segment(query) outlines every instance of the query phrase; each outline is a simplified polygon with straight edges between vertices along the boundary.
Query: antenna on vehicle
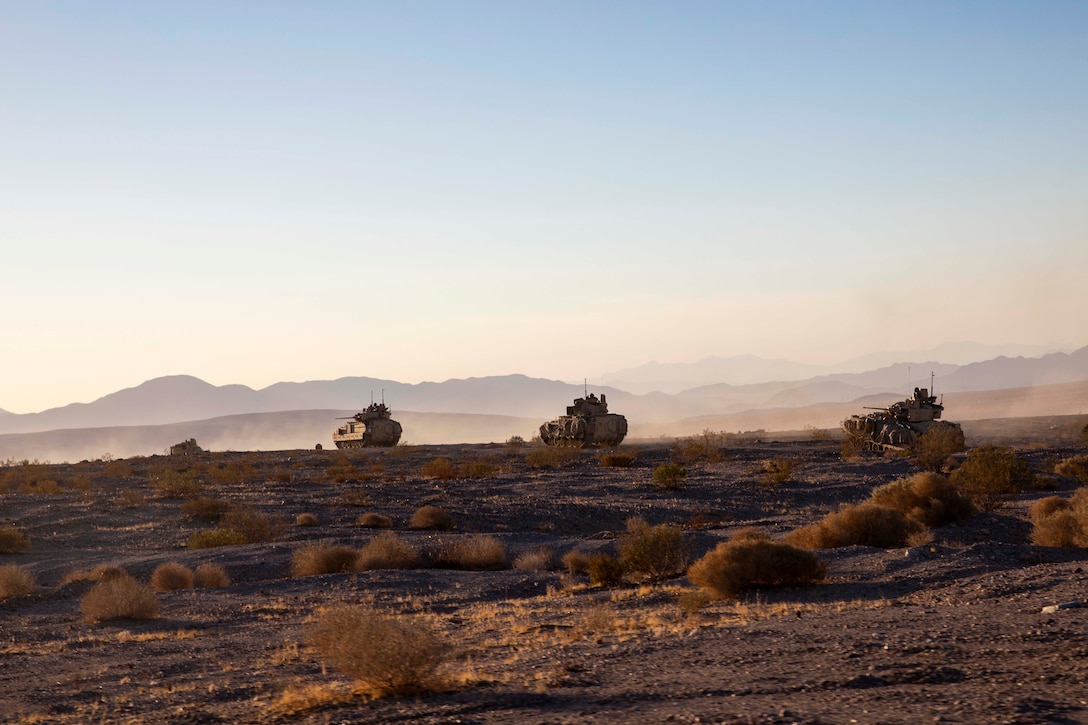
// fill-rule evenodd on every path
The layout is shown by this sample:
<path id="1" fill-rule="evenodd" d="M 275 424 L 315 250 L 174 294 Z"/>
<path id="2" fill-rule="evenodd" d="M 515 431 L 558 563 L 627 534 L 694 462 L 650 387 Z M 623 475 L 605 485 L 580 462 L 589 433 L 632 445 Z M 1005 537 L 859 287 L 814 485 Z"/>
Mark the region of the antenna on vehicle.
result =
<path id="1" fill-rule="evenodd" d="M 373 397 L 373 390 L 371 390 L 370 393 L 371 400 L 371 404 L 372 406 L 374 402 Z"/>
<path id="2" fill-rule="evenodd" d="M 588 391 L 587 378 L 584 378 L 584 397 L 588 397 Z"/>
<path id="3" fill-rule="evenodd" d="M 384 389 L 381 389 L 381 394 L 382 392 L 381 399 L 383 406 L 384 404 Z"/>

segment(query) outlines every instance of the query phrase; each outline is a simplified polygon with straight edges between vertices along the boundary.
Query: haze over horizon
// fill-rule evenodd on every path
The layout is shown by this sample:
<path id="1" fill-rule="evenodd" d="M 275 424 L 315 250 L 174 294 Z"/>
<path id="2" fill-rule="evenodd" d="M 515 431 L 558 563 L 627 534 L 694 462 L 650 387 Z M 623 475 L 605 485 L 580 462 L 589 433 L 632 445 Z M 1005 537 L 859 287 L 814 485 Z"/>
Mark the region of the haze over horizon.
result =
<path id="1" fill-rule="evenodd" d="M 713 2 L 533 5 L 486 2 L 154 4 L 53 2 L 0 4 L 0 236 L 5 284 L 0 285 L 0 408 L 20 414 L 91 399 L 172 373 L 259 388 L 278 382 L 365 376 L 411 382 L 516 373 L 573 382 L 640 365 L 746 354 L 826 365 L 880 351 L 924 349 L 964 339 L 991 346 L 1075 349 L 1086 345 L 1088 297 L 1088 5 L 1070 2 L 862 4 Z"/>

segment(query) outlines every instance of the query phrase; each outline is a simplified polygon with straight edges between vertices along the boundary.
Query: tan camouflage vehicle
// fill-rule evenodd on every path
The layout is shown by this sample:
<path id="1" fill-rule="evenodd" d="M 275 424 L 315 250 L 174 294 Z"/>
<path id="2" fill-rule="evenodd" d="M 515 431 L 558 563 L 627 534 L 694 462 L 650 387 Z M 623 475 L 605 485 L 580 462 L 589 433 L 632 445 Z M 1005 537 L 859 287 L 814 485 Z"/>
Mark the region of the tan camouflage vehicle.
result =
<path id="1" fill-rule="evenodd" d="M 364 410 L 345 420 L 352 421 L 340 426 L 334 431 L 333 440 L 337 448 L 390 447 L 394 446 L 399 442 L 402 431 L 401 423 L 391 419 L 391 412 L 384 402 L 372 403 Z"/>
<path id="2" fill-rule="evenodd" d="M 623 440 L 628 430 L 627 420 L 623 415 L 608 413 L 606 397 L 603 393 L 599 399 L 592 393 L 583 398 L 576 398 L 572 406 L 568 406 L 566 415 L 540 425 L 540 437 L 545 444 L 555 446 L 586 447 L 615 446 Z"/>
<path id="3" fill-rule="evenodd" d="M 191 438 L 181 442 L 170 446 L 169 452 L 171 456 L 184 456 L 198 454 L 204 451 L 197 443 L 196 438 Z"/>
<path id="4" fill-rule="evenodd" d="M 897 402 L 886 408 L 871 408 L 877 412 L 864 415 L 854 415 L 842 422 L 841 426 L 846 436 L 853 439 L 855 450 L 884 451 L 910 451 L 920 437 L 933 423 L 941 418 L 943 405 L 937 402 L 936 396 L 931 396 L 928 389 L 915 387 L 913 396 L 904 401 Z M 959 424 L 946 423 L 959 428 Z"/>

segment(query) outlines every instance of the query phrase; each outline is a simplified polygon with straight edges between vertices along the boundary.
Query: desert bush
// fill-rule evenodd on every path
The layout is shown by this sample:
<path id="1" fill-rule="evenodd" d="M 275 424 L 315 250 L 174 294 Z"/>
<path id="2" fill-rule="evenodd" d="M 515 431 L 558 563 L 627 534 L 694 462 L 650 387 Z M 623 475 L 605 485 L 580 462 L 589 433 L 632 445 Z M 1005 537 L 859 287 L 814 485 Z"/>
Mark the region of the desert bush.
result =
<path id="1" fill-rule="evenodd" d="M 30 539 L 13 526 L 3 524 L 0 528 L 0 553 L 10 554 L 19 553 L 26 550 L 30 545 Z"/>
<path id="2" fill-rule="evenodd" d="M 685 590 L 678 595 L 677 602 L 681 609 L 688 615 L 695 615 L 709 604 L 712 598 L 705 589 L 696 589 L 692 590 Z"/>
<path id="3" fill-rule="evenodd" d="M 372 528 L 387 529 L 392 527 L 392 518 L 373 512 L 367 512 L 359 516 L 356 522 L 358 526 L 366 528 Z"/>
<path id="4" fill-rule="evenodd" d="M 1088 484 L 1088 455 L 1079 455 L 1064 459 L 1055 465 L 1054 472 L 1061 476 L 1075 478 L 1084 484 Z"/>
<path id="5" fill-rule="evenodd" d="M 1033 528 L 1030 539 L 1033 544 L 1040 546 L 1073 548 L 1085 546 L 1085 530 L 1079 517 L 1071 510 L 1067 509 L 1054 512 L 1033 522 Z"/>
<path id="6" fill-rule="evenodd" d="M 832 430 L 824 428 L 820 428 L 810 424 L 803 425 L 803 430 L 807 433 L 810 440 L 819 442 L 832 440 L 833 436 Z"/>
<path id="7" fill-rule="evenodd" d="M 687 472 L 683 466 L 677 463 L 664 463 L 657 466 L 654 471 L 652 478 L 655 488 L 666 490 L 682 490 L 685 486 Z"/>
<path id="8" fill-rule="evenodd" d="M 453 479 L 458 477 L 458 470 L 456 466 L 449 458 L 443 457 L 438 457 L 424 463 L 421 468 L 421 476 L 425 478 L 433 478 L 445 481 Z"/>
<path id="9" fill-rule="evenodd" d="M 147 497 L 142 490 L 135 488 L 126 488 L 119 491 L 117 504 L 121 507 L 128 509 L 141 507 L 147 503 Z"/>
<path id="10" fill-rule="evenodd" d="M 681 575 L 688 564 L 690 555 L 690 543 L 679 526 L 664 524 L 650 526 L 643 518 L 631 518 L 626 521 L 627 531 L 619 536 L 617 546 L 620 561 L 627 571 L 646 574 L 655 579 Z"/>
<path id="11" fill-rule="evenodd" d="M 936 421 L 929 426 L 912 447 L 911 458 L 915 464 L 924 469 L 938 473 L 952 454 L 966 450 L 965 436 L 960 426 L 942 421 Z"/>
<path id="12" fill-rule="evenodd" d="M 716 432 L 706 429 L 700 435 L 676 439 L 670 450 L 670 457 L 673 462 L 679 464 L 692 464 L 700 462 L 716 462 L 724 459 L 720 449 L 733 439 L 732 435 L 722 432 Z"/>
<path id="13" fill-rule="evenodd" d="M 586 563 L 586 571 L 593 585 L 598 586 L 613 587 L 622 581 L 626 571 L 626 567 L 621 559 L 604 552 L 598 552 L 588 556 Z"/>
<path id="14" fill-rule="evenodd" d="M 812 553 L 787 544 L 759 538 L 745 538 L 721 543 L 716 548 L 694 563 L 688 570 L 687 575 L 692 582 L 719 598 L 732 599 L 751 589 L 762 587 L 805 586 L 823 581 L 827 575 L 827 567 Z"/>
<path id="15" fill-rule="evenodd" d="M 91 490 L 93 487 L 93 483 L 89 477 L 85 475 L 77 475 L 66 481 L 64 485 L 68 488 L 74 491 L 86 492 Z"/>
<path id="16" fill-rule="evenodd" d="M 506 447 L 513 449 L 520 449 L 526 445 L 526 441 L 522 436 L 518 435 L 513 435 L 506 440 Z"/>
<path id="17" fill-rule="evenodd" d="M 575 549 L 567 552 L 561 558 L 561 562 L 570 575 L 583 575 L 588 573 L 588 565 L 590 556 L 586 552 Z"/>
<path id="18" fill-rule="evenodd" d="M 528 467 L 535 470 L 546 469 L 556 469 L 564 467 L 580 459 L 579 449 L 571 447 L 559 446 L 543 446 L 529 451 L 525 457 L 525 462 Z"/>
<path id="19" fill-rule="evenodd" d="M 159 603 L 152 589 L 128 574 L 102 580 L 83 596 L 81 603 L 81 612 L 86 619 L 93 622 L 114 619 L 155 619 L 159 613 Z"/>
<path id="20" fill-rule="evenodd" d="M 194 582 L 195 586 L 201 588 L 223 587 L 231 585 L 230 579 L 225 568 L 218 564 L 206 562 L 198 565 L 194 572 Z"/>
<path id="21" fill-rule="evenodd" d="M 791 480 L 795 466 L 795 462 L 790 459 L 781 456 L 777 456 L 763 462 L 762 483 L 767 486 L 771 486 L 785 483 Z"/>
<path id="22" fill-rule="evenodd" d="M 76 581 L 100 581 L 108 579 L 130 576 L 123 568 L 113 565 L 99 565 L 90 570 L 73 570 L 66 573 L 61 582 L 62 586 L 63 585 Z"/>
<path id="23" fill-rule="evenodd" d="M 112 478 L 121 478 L 133 476 L 133 470 L 130 464 L 124 460 L 119 459 L 107 462 L 103 467 L 101 475 Z"/>
<path id="24" fill-rule="evenodd" d="M 148 481 L 161 496 L 172 499 L 194 498 L 200 493 L 202 486 L 189 471 L 181 471 L 167 464 L 159 464 L 148 468 Z"/>
<path id="25" fill-rule="evenodd" d="M 1029 488 L 1032 483 L 1034 475 L 1027 463 L 1017 458 L 1013 452 L 1005 448 L 986 445 L 970 451 L 963 462 L 950 476 L 951 481 L 982 511 L 994 511 L 1001 507 L 1009 497 Z"/>
<path id="26" fill-rule="evenodd" d="M 789 532 L 783 540 L 787 544 L 805 549 L 823 549 L 857 545 L 890 548 L 906 545 L 909 538 L 923 531 L 922 525 L 905 517 L 899 510 L 867 502 L 855 506 L 843 505 L 838 512 L 831 513 L 817 523 Z"/>
<path id="27" fill-rule="evenodd" d="M 458 477 L 464 479 L 476 479 L 487 478 L 495 475 L 498 470 L 498 466 L 487 460 L 479 458 L 462 463 L 458 471 Z"/>
<path id="28" fill-rule="evenodd" d="M 364 606 L 330 608 L 320 614 L 316 625 L 309 634 L 309 640 L 316 650 L 335 667 L 355 678 L 360 689 L 373 697 L 416 695 L 432 691 L 443 687 L 437 673 L 451 654 L 451 649 L 421 620 L 387 614 Z"/>
<path id="29" fill-rule="evenodd" d="M 351 480 L 360 480 L 364 475 L 354 464 L 346 463 L 343 465 L 337 465 L 331 466 L 326 469 L 326 477 L 330 480 L 337 483 L 344 483 Z"/>
<path id="30" fill-rule="evenodd" d="M 446 531 L 453 529 L 453 519 L 444 509 L 430 505 L 425 505 L 416 510 L 410 520 L 409 527 L 413 529 L 420 529 Z"/>
<path id="31" fill-rule="evenodd" d="M 411 569 L 418 568 L 421 564 L 421 558 L 418 552 L 409 544 L 392 532 L 383 532 L 365 545 L 358 551 L 355 561 L 355 568 L 359 571 L 364 571 L 384 569 Z"/>
<path id="32" fill-rule="evenodd" d="M 918 474 L 909 478 L 900 479 L 876 488 L 871 495 L 870 502 L 876 505 L 892 508 L 925 527 L 934 527 L 963 520 L 975 514 L 975 508 L 970 499 L 963 494 L 946 478 L 935 473 L 928 472 Z"/>
<path id="33" fill-rule="evenodd" d="M 0 601 L 8 598 L 31 593 L 35 587 L 35 578 L 33 574 L 16 565 L 2 565 L 0 569 Z"/>
<path id="34" fill-rule="evenodd" d="M 1060 511 L 1067 511 L 1073 508 L 1069 499 L 1066 499 L 1059 496 L 1050 496 L 1039 500 L 1030 508 L 1030 518 L 1036 522 Z"/>
<path id="35" fill-rule="evenodd" d="M 840 442 L 840 454 L 843 459 L 854 459 L 862 457 L 867 451 L 864 439 L 858 436 L 848 434 L 844 434 Z"/>
<path id="36" fill-rule="evenodd" d="M 554 550 L 546 546 L 540 546 L 535 548 L 522 551 L 515 559 L 513 563 L 514 568 L 519 570 L 540 572 L 545 571 L 549 571 L 555 568 L 555 554 Z"/>
<path id="37" fill-rule="evenodd" d="M 634 462 L 637 456 L 637 451 L 634 449 L 622 452 L 612 452 L 603 454 L 600 458 L 600 466 L 614 468 L 630 468 Z"/>
<path id="38" fill-rule="evenodd" d="M 319 521 L 316 515 L 309 513 L 301 513 L 296 517 L 295 524 L 298 527 L 315 527 L 319 525 Z"/>
<path id="39" fill-rule="evenodd" d="M 232 462 L 219 466 L 209 466 L 206 470 L 206 474 L 218 485 L 236 485 L 248 481 L 252 482 L 258 480 L 259 474 L 256 468 L 251 465 L 240 462 Z"/>
<path id="40" fill-rule="evenodd" d="M 157 567 L 151 576 L 150 583 L 153 589 L 157 591 L 170 591 L 188 589 L 192 588 L 194 583 L 194 574 L 190 568 L 177 562 L 167 562 Z"/>
<path id="41" fill-rule="evenodd" d="M 436 562 L 438 566 L 472 571 L 500 570 L 509 568 L 509 562 L 504 548 L 501 542 L 493 536 L 478 534 L 448 542 L 439 553 Z"/>
<path id="42" fill-rule="evenodd" d="M 254 508 L 244 507 L 232 507 L 224 514 L 219 523 L 219 527 L 223 529 L 240 532 L 245 539 L 245 543 L 266 543 L 276 540 L 282 531 L 284 524 L 282 520 L 257 512 Z"/>
<path id="43" fill-rule="evenodd" d="M 194 532 L 187 538 L 187 548 L 191 550 L 247 544 L 246 536 L 242 532 L 231 529 L 218 528 Z"/>
<path id="44" fill-rule="evenodd" d="M 355 570 L 358 552 L 354 548 L 339 546 L 307 545 L 295 551 L 292 558 L 291 576 L 298 577 L 350 572 Z"/>
<path id="45" fill-rule="evenodd" d="M 56 495 L 62 493 L 62 489 L 59 483 L 55 480 L 51 478 L 38 478 L 28 481 L 26 481 L 19 485 L 19 493 L 39 495 Z"/>
<path id="46" fill-rule="evenodd" d="M 350 486 L 344 488 L 340 493 L 335 503 L 340 506 L 350 507 L 353 506 L 366 506 L 369 502 L 369 497 L 365 489 L 360 486 Z"/>
<path id="47" fill-rule="evenodd" d="M 191 518 L 209 521 L 217 521 L 229 510 L 230 504 L 217 498 L 206 496 L 198 496 L 189 499 L 182 505 L 181 509 L 184 514 Z"/>

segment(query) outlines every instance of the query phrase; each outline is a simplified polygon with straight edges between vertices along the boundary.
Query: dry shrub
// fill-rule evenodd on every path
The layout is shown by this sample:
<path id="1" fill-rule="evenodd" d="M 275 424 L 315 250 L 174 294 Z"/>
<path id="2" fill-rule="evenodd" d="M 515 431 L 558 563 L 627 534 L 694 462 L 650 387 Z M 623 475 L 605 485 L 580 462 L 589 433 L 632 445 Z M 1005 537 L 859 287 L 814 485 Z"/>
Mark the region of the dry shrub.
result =
<path id="1" fill-rule="evenodd" d="M 492 477 L 498 472 L 499 468 L 494 462 L 482 458 L 479 458 L 462 463 L 459 469 L 459 478 L 466 479 L 478 479 Z"/>
<path id="2" fill-rule="evenodd" d="M 939 472 L 952 454 L 966 450 L 965 436 L 960 426 L 944 421 L 936 421 L 930 425 L 914 444 L 911 451 L 911 458 L 915 464 L 924 469 L 935 472 Z"/>
<path id="3" fill-rule="evenodd" d="M 1000 508 L 1009 497 L 1031 487 L 1034 475 L 1027 463 L 1017 458 L 1014 453 L 1006 448 L 987 445 L 970 451 L 961 466 L 951 473 L 951 481 L 982 511 L 994 511 Z"/>
<path id="4" fill-rule="evenodd" d="M 478 534 L 447 542 L 437 557 L 436 564 L 443 567 L 473 571 L 500 570 L 509 568 L 509 562 L 504 548 L 501 542 L 493 536 Z"/>
<path id="5" fill-rule="evenodd" d="M 316 515 L 309 513 L 303 513 L 296 516 L 295 525 L 299 527 L 314 527 L 319 525 L 319 521 Z"/>
<path id="6" fill-rule="evenodd" d="M 567 552 L 562 556 L 561 561 L 563 565 L 567 570 L 570 575 L 583 575 L 588 573 L 588 568 L 590 555 L 583 551 L 575 549 Z"/>
<path id="7" fill-rule="evenodd" d="M 524 437 L 517 435 L 513 435 L 505 441 L 507 447 L 511 449 L 519 449 L 525 446 L 526 444 Z"/>
<path id="8" fill-rule="evenodd" d="M 733 435 L 722 432 L 715 432 L 707 429 L 697 436 L 676 439 L 670 451 L 670 460 L 680 464 L 691 464 L 701 462 L 716 462 L 724 459 L 721 450 L 729 441 L 733 440 Z"/>
<path id="9" fill-rule="evenodd" d="M 353 506 L 366 506 L 369 502 L 369 498 L 365 489 L 361 487 L 349 487 L 341 491 L 336 502 L 337 505 L 346 507 Z"/>
<path id="10" fill-rule="evenodd" d="M 194 498 L 200 493 L 202 486 L 189 471 L 179 470 L 167 464 L 159 464 L 154 466 L 150 466 L 148 470 L 148 480 L 161 496 L 172 499 Z"/>
<path id="11" fill-rule="evenodd" d="M 1072 504 L 1069 499 L 1066 499 L 1059 496 L 1049 496 L 1038 501 L 1030 508 L 1030 516 L 1033 522 L 1037 522 L 1060 511 L 1067 511 L 1072 509 Z"/>
<path id="12" fill-rule="evenodd" d="M 555 566 L 555 553 L 552 548 L 545 546 L 540 546 L 535 548 L 523 551 L 515 559 L 513 565 L 515 569 L 527 571 L 551 571 Z"/>
<path id="13" fill-rule="evenodd" d="M 245 543 L 265 543 L 273 541 L 280 535 L 284 523 L 280 520 L 258 512 L 254 509 L 247 507 L 233 507 L 222 516 L 219 524 L 220 528 L 241 533 L 245 539 Z"/>
<path id="14" fill-rule="evenodd" d="M 870 503 L 895 509 L 908 518 L 926 527 L 935 527 L 964 520 L 976 512 L 970 499 L 961 493 L 947 478 L 931 472 L 925 472 L 875 488 L 870 498 Z"/>
<path id="15" fill-rule="evenodd" d="M 688 568 L 688 579 L 720 599 L 732 599 L 753 588 L 810 585 L 825 580 L 828 568 L 812 553 L 787 544 L 759 538 L 745 538 L 722 543 Z"/>
<path id="16" fill-rule="evenodd" d="M 141 489 L 131 488 L 127 488 L 120 491 L 118 498 L 118 505 L 122 508 L 136 508 L 147 504 L 147 497 Z"/>
<path id="17" fill-rule="evenodd" d="M 16 565 L 2 565 L 0 569 L 0 601 L 5 599 L 30 593 L 35 589 L 35 578 L 32 573 L 27 571 Z"/>
<path id="18" fill-rule="evenodd" d="M 1071 509 L 1057 511 L 1034 522 L 1031 537 L 1031 542 L 1036 545 L 1041 546 L 1075 548 L 1085 546 L 1085 530 L 1079 517 Z"/>
<path id="19" fill-rule="evenodd" d="M 159 613 L 159 603 L 152 589 L 129 575 L 124 575 L 102 580 L 91 589 L 81 600 L 81 612 L 86 619 L 93 622 L 114 619 L 155 619 Z"/>
<path id="20" fill-rule="evenodd" d="M 119 459 L 108 462 L 102 469 L 102 475 L 111 478 L 118 478 L 129 477 L 133 475 L 133 470 L 131 466 L 127 461 Z"/>
<path id="21" fill-rule="evenodd" d="M 56 480 L 49 478 L 30 480 L 19 485 L 19 493 L 42 495 L 54 495 L 62 493 L 62 489 L 60 485 Z"/>
<path id="22" fill-rule="evenodd" d="M 208 521 L 217 521 L 231 508 L 229 503 L 210 496 L 199 496 L 187 500 L 181 507 L 182 512 L 191 518 L 200 519 Z"/>
<path id="23" fill-rule="evenodd" d="M 433 478 L 441 480 L 450 480 L 458 477 L 458 470 L 456 466 L 450 459 L 443 457 L 438 457 L 430 461 L 424 463 L 421 468 L 421 475 L 425 478 Z"/>
<path id="24" fill-rule="evenodd" d="M 392 527 L 392 518 L 373 512 L 367 512 L 359 516 L 357 520 L 357 525 L 361 527 L 368 528 L 388 529 Z"/>
<path id="25" fill-rule="evenodd" d="M 310 632 L 309 641 L 333 666 L 355 678 L 360 689 L 374 697 L 416 695 L 435 691 L 443 686 L 437 672 L 451 655 L 451 650 L 423 621 L 384 613 L 365 606 L 346 606 L 326 610 L 320 614 L 316 625 Z"/>
<path id="26" fill-rule="evenodd" d="M 656 467 L 652 476 L 652 480 L 655 488 L 665 490 L 683 490 L 685 486 L 687 472 L 683 466 L 677 463 L 663 463 Z"/>
<path id="27" fill-rule="evenodd" d="M 410 520 L 409 527 L 413 529 L 417 529 L 447 531 L 453 529 L 453 521 L 451 516 L 443 509 L 430 505 L 425 505 L 416 510 Z"/>
<path id="28" fill-rule="evenodd" d="M 586 571 L 593 585 L 609 587 L 618 585 L 623 579 L 626 569 L 623 560 L 604 552 L 597 552 L 588 557 L 586 563 Z"/>
<path id="29" fill-rule="evenodd" d="M 194 574 L 190 568 L 177 562 L 168 562 L 157 567 L 152 574 L 150 581 L 152 588 L 158 591 L 170 591 L 188 589 L 192 588 L 194 583 Z"/>
<path id="30" fill-rule="evenodd" d="M 297 577 L 350 572 L 355 570 L 358 552 L 354 548 L 338 546 L 307 545 L 296 551 L 292 557 L 291 575 Z"/>
<path id="31" fill-rule="evenodd" d="M 556 469 L 564 467 L 580 459 L 579 449 L 565 446 L 543 446 L 529 451 L 525 457 L 525 462 L 528 467 L 535 470 L 546 469 Z"/>
<path id="32" fill-rule="evenodd" d="M 13 526 L 8 525 L 0 526 L 0 553 L 12 554 L 24 551 L 30 546 L 30 539 Z"/>
<path id="33" fill-rule="evenodd" d="M 350 480 L 360 480 L 364 474 L 352 464 L 347 463 L 343 465 L 331 466 L 326 469 L 326 476 L 332 481 L 339 483 L 344 483 Z"/>
<path id="34" fill-rule="evenodd" d="M 392 532 L 383 532 L 365 545 L 358 551 L 355 561 L 355 569 L 359 571 L 386 569 L 411 569 L 418 568 L 421 564 L 421 558 L 418 552 L 409 544 Z"/>
<path id="35" fill-rule="evenodd" d="M 625 452 L 611 452 L 602 455 L 600 459 L 600 466 L 612 468 L 630 468 L 633 464 L 637 455 L 637 450 L 633 449 Z"/>
<path id="36" fill-rule="evenodd" d="M 85 475 L 77 475 L 65 482 L 66 487 L 74 491 L 78 491 L 85 492 L 90 491 L 93 487 L 93 483 L 90 478 Z"/>
<path id="37" fill-rule="evenodd" d="M 867 502 L 856 506 L 845 505 L 815 524 L 800 528 L 788 533 L 784 539 L 785 543 L 805 549 L 822 549 L 858 545 L 888 548 L 904 546 L 912 535 L 916 535 L 924 529 L 920 524 L 906 517 L 896 509 Z"/>
<path id="38" fill-rule="evenodd" d="M 225 546 L 242 545 L 247 543 L 246 537 L 242 532 L 231 529 L 218 528 L 194 532 L 187 538 L 187 548 L 191 550 L 210 548 Z"/>
<path id="39" fill-rule="evenodd" d="M 217 485 L 234 485 L 250 481 L 255 481 L 260 477 L 257 471 L 253 466 L 240 462 L 233 462 L 220 466 L 212 466 L 207 469 L 207 473 Z"/>
<path id="40" fill-rule="evenodd" d="M 764 485 L 771 486 L 785 483 L 791 480 L 795 467 L 795 463 L 790 459 L 781 456 L 777 456 L 769 460 L 763 461 L 763 474 L 761 480 Z"/>
<path id="41" fill-rule="evenodd" d="M 196 587 L 203 588 L 222 587 L 229 586 L 231 582 L 226 570 L 223 566 L 213 563 L 203 563 L 198 565 L 194 572 L 194 583 Z"/>
<path id="42" fill-rule="evenodd" d="M 695 615 L 705 607 L 713 599 L 705 589 L 695 589 L 693 590 L 685 590 L 678 595 L 678 604 L 683 611 L 689 615 Z"/>
<path id="43" fill-rule="evenodd" d="M 655 579 L 681 575 L 688 564 L 690 556 L 690 543 L 679 526 L 668 524 L 650 526 L 644 519 L 635 517 L 627 520 L 627 531 L 619 536 L 617 545 L 620 561 L 627 571 L 645 574 Z"/>
<path id="44" fill-rule="evenodd" d="M 100 581 L 129 576 L 125 570 L 120 567 L 112 565 L 99 565 L 90 570 L 77 570 L 69 571 L 64 577 L 61 582 L 62 585 L 77 581 Z"/>
<path id="45" fill-rule="evenodd" d="M 1088 455 L 1079 455 L 1064 459 L 1055 465 L 1054 472 L 1061 476 L 1075 478 L 1082 483 L 1088 484 Z"/>

